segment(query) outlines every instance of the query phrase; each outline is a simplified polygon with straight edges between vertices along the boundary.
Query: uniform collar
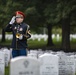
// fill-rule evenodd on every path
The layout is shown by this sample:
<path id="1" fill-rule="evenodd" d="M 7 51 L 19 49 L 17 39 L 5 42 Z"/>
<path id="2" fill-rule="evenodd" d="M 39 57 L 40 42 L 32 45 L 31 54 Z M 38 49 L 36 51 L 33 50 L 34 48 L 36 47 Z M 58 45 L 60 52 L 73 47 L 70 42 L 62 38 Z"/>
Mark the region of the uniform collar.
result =
<path id="1" fill-rule="evenodd" d="M 21 26 L 23 23 L 23 22 L 19 24 L 17 22 L 16 24 Z"/>

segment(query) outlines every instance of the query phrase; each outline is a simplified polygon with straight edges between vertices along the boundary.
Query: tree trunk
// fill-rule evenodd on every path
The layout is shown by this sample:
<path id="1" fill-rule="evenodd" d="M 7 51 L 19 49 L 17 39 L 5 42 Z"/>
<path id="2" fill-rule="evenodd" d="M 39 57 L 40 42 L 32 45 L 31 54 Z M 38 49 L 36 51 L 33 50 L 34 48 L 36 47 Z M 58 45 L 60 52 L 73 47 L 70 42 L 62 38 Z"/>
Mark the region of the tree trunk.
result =
<path id="1" fill-rule="evenodd" d="M 65 18 L 67 19 L 63 19 L 62 22 L 62 49 L 64 49 L 64 51 L 69 51 L 70 49 L 70 18 Z"/>
<path id="2" fill-rule="evenodd" d="M 48 39 L 47 46 L 53 46 L 54 45 L 52 39 L 52 25 L 48 24 L 47 26 L 48 34 Z"/>
<path id="3" fill-rule="evenodd" d="M 2 31 L 2 40 L 0 41 L 5 42 L 5 32 L 3 28 Z"/>

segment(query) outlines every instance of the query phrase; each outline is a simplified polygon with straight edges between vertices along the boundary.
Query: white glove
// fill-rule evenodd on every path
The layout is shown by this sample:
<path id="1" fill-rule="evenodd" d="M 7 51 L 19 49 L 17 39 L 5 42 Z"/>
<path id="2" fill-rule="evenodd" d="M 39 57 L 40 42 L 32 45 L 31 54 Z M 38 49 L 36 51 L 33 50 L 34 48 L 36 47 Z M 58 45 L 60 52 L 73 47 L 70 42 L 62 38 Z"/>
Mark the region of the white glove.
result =
<path id="1" fill-rule="evenodd" d="M 13 24 L 15 21 L 15 16 L 13 16 L 10 22 L 9 23 L 9 24 Z"/>
<path id="2" fill-rule="evenodd" d="M 19 36 L 19 40 L 22 40 L 23 39 L 23 35 L 22 34 Z"/>

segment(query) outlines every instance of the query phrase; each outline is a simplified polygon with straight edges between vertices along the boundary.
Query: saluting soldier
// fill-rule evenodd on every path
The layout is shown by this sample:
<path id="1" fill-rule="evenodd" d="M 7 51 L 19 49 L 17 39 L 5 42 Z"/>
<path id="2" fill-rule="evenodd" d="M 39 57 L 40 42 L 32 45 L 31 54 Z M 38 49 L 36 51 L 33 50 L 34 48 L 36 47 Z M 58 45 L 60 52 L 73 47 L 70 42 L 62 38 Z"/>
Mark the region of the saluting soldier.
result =
<path id="1" fill-rule="evenodd" d="M 27 56 L 27 46 L 28 48 L 27 43 L 27 39 L 31 37 L 30 31 L 29 27 L 30 28 L 28 24 L 24 23 L 24 21 L 25 17 L 26 17 L 24 13 L 20 11 L 16 11 L 15 13 L 15 17 L 14 15 L 11 20 L 7 26 L 6 25 L 5 31 L 8 32 L 12 32 L 13 36 L 11 48 L 13 49 L 12 52 L 12 56 L 13 58 L 19 56 Z"/>

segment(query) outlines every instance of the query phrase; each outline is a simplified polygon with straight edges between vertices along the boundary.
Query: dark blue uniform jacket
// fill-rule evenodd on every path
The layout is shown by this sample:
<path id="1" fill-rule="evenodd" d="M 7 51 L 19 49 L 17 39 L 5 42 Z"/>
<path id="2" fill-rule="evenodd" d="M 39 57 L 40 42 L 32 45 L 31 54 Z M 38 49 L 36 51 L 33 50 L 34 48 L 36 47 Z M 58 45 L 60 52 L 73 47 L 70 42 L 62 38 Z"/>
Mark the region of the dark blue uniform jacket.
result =
<path id="1" fill-rule="evenodd" d="M 12 32 L 13 34 L 13 38 L 11 48 L 16 49 L 14 50 L 25 49 L 27 48 L 27 39 L 24 35 L 23 38 L 24 39 L 20 40 L 17 38 L 16 39 L 16 34 L 17 32 L 21 34 L 25 34 L 28 36 L 29 39 L 31 36 L 31 35 L 27 33 L 27 35 L 26 33 L 28 26 L 26 23 L 22 23 L 20 24 L 15 24 L 11 25 L 9 24 L 5 29 L 6 32 Z"/>

